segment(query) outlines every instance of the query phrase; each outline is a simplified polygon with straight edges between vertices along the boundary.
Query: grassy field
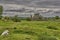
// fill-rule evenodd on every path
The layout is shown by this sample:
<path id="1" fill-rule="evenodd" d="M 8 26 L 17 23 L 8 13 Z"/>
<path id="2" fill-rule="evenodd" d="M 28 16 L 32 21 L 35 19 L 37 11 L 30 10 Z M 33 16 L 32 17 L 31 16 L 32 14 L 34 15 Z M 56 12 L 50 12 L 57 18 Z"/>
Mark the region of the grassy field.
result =
<path id="1" fill-rule="evenodd" d="M 0 35 L 1 35 L 2 31 L 3 32 L 7 27 L 9 31 L 9 35 L 5 36 L 1 36 L 0 37 L 0 40 L 60 40 L 60 22 L 56 21 L 25 21 L 17 22 L 7 21 L 9 22 L 0 21 Z"/>

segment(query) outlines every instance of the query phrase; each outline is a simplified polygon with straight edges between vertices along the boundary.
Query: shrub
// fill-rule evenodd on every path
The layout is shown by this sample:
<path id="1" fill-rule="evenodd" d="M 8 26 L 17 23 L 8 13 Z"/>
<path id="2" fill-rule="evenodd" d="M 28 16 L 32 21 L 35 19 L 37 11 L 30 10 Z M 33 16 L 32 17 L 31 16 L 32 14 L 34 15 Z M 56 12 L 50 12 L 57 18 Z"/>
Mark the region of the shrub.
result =
<path id="1" fill-rule="evenodd" d="M 59 19 L 60 17 L 59 16 L 55 16 L 55 19 Z"/>
<path id="2" fill-rule="evenodd" d="M 49 26 L 46 28 L 51 29 L 58 30 L 58 28 L 53 26 Z"/>
<path id="3" fill-rule="evenodd" d="M 13 17 L 12 20 L 12 21 L 17 22 L 21 22 L 21 20 L 17 15 Z"/>
<path id="4" fill-rule="evenodd" d="M 7 16 L 3 17 L 2 16 L 2 21 L 8 21 L 9 19 L 9 17 Z"/>
<path id="5" fill-rule="evenodd" d="M 15 26 L 14 29 L 17 29 Z"/>
<path id="6" fill-rule="evenodd" d="M 0 6 L 0 17 L 2 15 L 3 11 L 3 6 Z"/>
<path id="7" fill-rule="evenodd" d="M 0 16 L 0 19 L 2 19 L 2 16 Z"/>
<path id="8" fill-rule="evenodd" d="M 5 16 L 4 19 L 9 20 L 9 17 L 7 16 Z"/>
<path id="9" fill-rule="evenodd" d="M 26 18 L 27 21 L 31 21 L 31 18 Z"/>

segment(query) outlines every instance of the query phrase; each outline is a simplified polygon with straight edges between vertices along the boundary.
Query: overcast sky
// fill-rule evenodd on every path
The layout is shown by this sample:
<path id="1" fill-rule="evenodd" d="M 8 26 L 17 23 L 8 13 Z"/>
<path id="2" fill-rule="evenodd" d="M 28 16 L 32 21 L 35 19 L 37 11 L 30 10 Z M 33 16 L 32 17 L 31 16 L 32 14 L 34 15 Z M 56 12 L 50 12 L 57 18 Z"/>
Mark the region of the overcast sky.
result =
<path id="1" fill-rule="evenodd" d="M 40 7 L 60 7 L 60 0 L 0 0 L 0 5 L 3 5 L 4 7 L 4 9 L 9 9 L 14 8 L 15 10 L 15 8 L 19 9 L 20 5 L 22 7 L 21 5 L 29 6 Z M 44 14 L 45 16 L 49 15 L 48 16 L 51 14 L 48 15 L 49 14 Z M 53 14 L 55 15 L 59 15 L 60 17 L 60 14 Z M 51 15 L 51 16 L 52 16 L 53 15 Z"/>
<path id="2" fill-rule="evenodd" d="M 15 7 L 19 8 L 21 4 L 22 5 L 28 6 L 39 7 L 60 7 L 60 0 L 0 0 L 0 5 L 3 5 L 4 7 L 4 9 L 13 8 L 11 7 L 15 8 Z"/>
<path id="3" fill-rule="evenodd" d="M 60 0 L 0 0 L 0 3 L 7 4 L 16 4 L 19 5 L 17 4 L 21 5 L 19 4 L 23 5 L 34 6 L 40 6 L 38 7 L 43 6 L 60 6 Z"/>
<path id="4" fill-rule="evenodd" d="M 0 5 L 3 5 L 4 9 L 13 8 L 18 8 L 22 5 L 28 6 L 39 7 L 60 7 L 60 0 L 0 0 Z"/>

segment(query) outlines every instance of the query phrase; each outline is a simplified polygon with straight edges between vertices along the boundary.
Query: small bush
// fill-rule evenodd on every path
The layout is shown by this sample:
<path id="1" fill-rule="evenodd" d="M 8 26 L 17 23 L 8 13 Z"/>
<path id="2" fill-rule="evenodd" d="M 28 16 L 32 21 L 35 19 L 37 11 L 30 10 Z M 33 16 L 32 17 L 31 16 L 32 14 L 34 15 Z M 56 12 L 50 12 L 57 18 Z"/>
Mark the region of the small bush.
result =
<path id="1" fill-rule="evenodd" d="M 46 28 L 51 29 L 58 30 L 58 28 L 53 26 L 49 26 Z"/>
<path id="2" fill-rule="evenodd" d="M 14 29 L 17 29 L 15 26 Z"/>
<path id="3" fill-rule="evenodd" d="M 0 19 L 2 19 L 2 16 L 0 16 Z"/>
<path id="4" fill-rule="evenodd" d="M 12 21 L 17 22 L 21 22 L 21 20 L 18 16 L 14 16 L 12 19 Z"/>
<path id="5" fill-rule="evenodd" d="M 7 16 L 3 17 L 2 16 L 2 21 L 7 21 L 11 19 Z"/>
<path id="6" fill-rule="evenodd" d="M 55 16 L 55 19 L 60 19 L 60 17 L 59 16 Z"/>
<path id="7" fill-rule="evenodd" d="M 27 21 L 31 21 L 31 18 L 26 18 Z"/>
<path id="8" fill-rule="evenodd" d="M 21 22 L 21 20 L 17 18 L 13 18 L 13 21 L 16 22 Z"/>
<path id="9" fill-rule="evenodd" d="M 2 15 L 3 11 L 3 6 L 0 5 L 0 17 Z"/>

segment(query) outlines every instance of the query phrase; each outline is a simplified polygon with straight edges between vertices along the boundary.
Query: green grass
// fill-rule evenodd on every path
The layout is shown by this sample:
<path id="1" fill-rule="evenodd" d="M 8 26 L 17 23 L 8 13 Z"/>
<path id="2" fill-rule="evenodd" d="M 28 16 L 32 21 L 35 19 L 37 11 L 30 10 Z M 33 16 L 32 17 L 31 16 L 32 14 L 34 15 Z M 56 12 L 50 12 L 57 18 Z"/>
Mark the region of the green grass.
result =
<path id="1" fill-rule="evenodd" d="M 7 28 L 9 28 L 9 32 L 10 31 L 8 36 L 4 37 L 6 36 L 0 36 L 0 39 L 1 40 L 57 40 L 55 39 L 60 40 L 60 22 L 56 21 L 25 21 L 17 22 L 7 21 L 9 22 L 0 21 L 0 35 L 1 35 L 2 32 Z M 56 30 L 54 29 L 57 28 Z M 51 29 L 51 27 L 52 27 L 52 28 Z"/>

